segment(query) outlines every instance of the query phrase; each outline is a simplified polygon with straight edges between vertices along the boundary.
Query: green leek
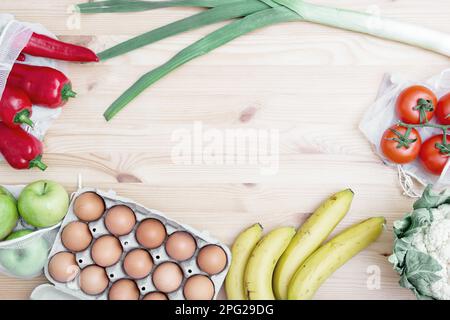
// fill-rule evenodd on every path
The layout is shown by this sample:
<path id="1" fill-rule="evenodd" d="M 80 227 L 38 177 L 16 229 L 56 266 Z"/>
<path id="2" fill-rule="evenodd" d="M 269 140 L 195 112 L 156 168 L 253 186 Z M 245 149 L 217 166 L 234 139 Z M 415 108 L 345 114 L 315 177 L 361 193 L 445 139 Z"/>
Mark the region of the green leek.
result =
<path id="1" fill-rule="evenodd" d="M 212 8 L 227 3 L 235 2 L 241 0 L 184 0 L 162 1 L 152 1 L 114 0 L 107 0 L 105 1 L 91 2 L 79 4 L 77 6 L 79 11 L 84 14 L 103 13 L 135 12 L 151 10 L 172 7 L 195 7 Z"/>
<path id="2" fill-rule="evenodd" d="M 258 0 L 247 0 L 239 2 L 221 5 L 167 25 L 148 32 L 121 43 L 98 54 L 99 60 L 106 60 L 126 53 L 174 35 L 204 26 L 222 21 L 246 16 L 253 13 L 269 8 L 270 7 Z"/>
<path id="3" fill-rule="evenodd" d="M 263 10 L 231 23 L 219 29 L 196 42 L 181 51 L 165 64 L 144 75 L 115 101 L 107 110 L 103 115 L 108 122 L 112 118 L 137 96 L 154 83 L 169 73 L 182 65 L 223 45 L 245 34 L 264 27 L 281 22 L 302 20 L 299 16 L 292 11 L 284 7 L 277 7 Z"/>
<path id="4" fill-rule="evenodd" d="M 427 29 L 422 27 L 376 16 L 366 13 L 311 4 L 301 0 L 181 0 L 159 1 L 110 0 L 91 3 L 79 4 L 81 13 L 108 12 L 127 12 L 148 10 L 166 7 L 185 7 L 189 6 L 211 8 L 205 11 L 143 34 L 100 53 L 99 57 L 103 60 L 117 56 L 174 35 L 210 24 L 234 18 L 238 19 L 210 34 L 184 49 L 163 65 L 142 76 L 139 80 L 116 100 L 104 114 L 108 121 L 148 87 L 172 71 L 186 63 L 219 47 L 242 35 L 272 24 L 289 21 L 305 21 L 372 35 L 378 37 L 411 45 L 433 51 L 450 57 L 450 36 L 446 33 Z"/>

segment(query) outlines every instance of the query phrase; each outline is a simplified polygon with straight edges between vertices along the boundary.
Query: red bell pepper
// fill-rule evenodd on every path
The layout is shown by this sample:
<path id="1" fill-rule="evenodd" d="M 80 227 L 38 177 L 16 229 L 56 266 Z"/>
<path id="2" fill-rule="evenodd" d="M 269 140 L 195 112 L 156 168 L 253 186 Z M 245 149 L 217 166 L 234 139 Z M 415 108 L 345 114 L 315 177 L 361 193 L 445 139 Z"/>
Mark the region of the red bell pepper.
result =
<path id="1" fill-rule="evenodd" d="M 35 56 L 74 62 L 97 62 L 100 60 L 95 53 L 89 49 L 84 47 L 63 42 L 41 34 L 33 33 L 33 34 L 28 43 L 22 52 L 28 54 Z"/>
<path id="2" fill-rule="evenodd" d="M 21 52 L 17 58 L 17 61 L 23 62 L 27 59 L 26 58 L 25 54 L 22 53 Z"/>
<path id="3" fill-rule="evenodd" d="M 0 121 L 0 152 L 11 166 L 16 169 L 30 169 L 36 167 L 42 170 L 44 170 L 48 167 L 41 161 L 43 152 L 43 145 L 38 139 L 24 131 L 22 128 L 10 128 Z"/>
<path id="4" fill-rule="evenodd" d="M 0 102 L 0 119 L 3 123 L 9 127 L 14 128 L 19 126 L 22 124 L 26 124 L 33 127 L 33 123 L 30 118 L 32 114 L 32 104 L 30 100 L 24 91 L 7 84 L 5 88 L 2 96 Z"/>
<path id="5" fill-rule="evenodd" d="M 57 108 L 62 106 L 67 102 L 69 98 L 75 97 L 76 93 L 72 89 L 70 80 L 60 71 L 49 67 L 27 65 L 25 64 L 15 63 L 11 71 L 8 79 L 8 83 L 25 91 L 32 103 L 38 105 L 50 108 Z"/>

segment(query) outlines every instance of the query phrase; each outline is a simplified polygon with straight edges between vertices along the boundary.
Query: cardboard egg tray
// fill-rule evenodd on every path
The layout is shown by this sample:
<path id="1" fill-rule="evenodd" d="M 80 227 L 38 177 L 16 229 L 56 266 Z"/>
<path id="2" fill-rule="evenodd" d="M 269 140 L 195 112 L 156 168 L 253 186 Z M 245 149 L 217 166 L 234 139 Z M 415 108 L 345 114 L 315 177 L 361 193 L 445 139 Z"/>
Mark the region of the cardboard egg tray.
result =
<path id="1" fill-rule="evenodd" d="M 136 218 L 136 224 L 133 230 L 130 234 L 124 236 L 118 237 L 123 249 L 122 257 L 115 265 L 105 268 L 110 281 L 108 288 L 101 294 L 96 296 L 88 295 L 81 291 L 79 285 L 79 274 L 73 281 L 66 283 L 61 283 L 53 279 L 48 272 L 48 263 L 45 268 L 45 276 L 54 284 L 57 289 L 81 299 L 95 299 L 104 300 L 108 299 L 108 293 L 109 289 L 114 282 L 121 279 L 129 278 L 123 270 L 122 263 L 125 256 L 129 251 L 137 248 L 141 248 L 148 251 L 152 256 L 154 264 L 152 271 L 149 276 L 135 281 L 141 293 L 140 299 L 149 292 L 158 291 L 154 286 L 152 279 L 152 274 L 155 267 L 164 262 L 171 261 L 177 263 L 183 271 L 184 279 L 181 285 L 176 291 L 166 294 L 170 300 L 184 300 L 183 290 L 184 284 L 187 278 L 194 275 L 201 274 L 208 276 L 213 282 L 215 289 L 214 299 L 215 299 L 225 279 L 231 260 L 231 254 L 229 248 L 204 232 L 200 232 L 188 226 L 180 224 L 156 210 L 146 208 L 128 199 L 117 196 L 113 191 L 105 192 L 90 188 L 84 188 L 77 191 L 72 197 L 72 201 L 67 214 L 57 235 L 49 256 L 50 258 L 58 252 L 68 251 L 61 242 L 61 232 L 68 223 L 79 220 L 73 211 L 74 200 L 80 195 L 86 192 L 95 192 L 104 199 L 106 207 L 105 213 L 112 207 L 118 205 L 126 205 L 134 211 Z M 154 218 L 159 220 L 165 225 L 168 236 L 177 231 L 185 231 L 190 233 L 195 239 L 197 243 L 197 250 L 193 257 L 189 260 L 181 262 L 171 259 L 167 254 L 165 250 L 165 241 L 159 248 L 153 249 L 147 249 L 141 246 L 135 238 L 135 231 L 140 222 L 148 218 Z M 225 252 L 227 256 L 227 266 L 221 273 L 211 276 L 200 270 L 197 264 L 196 259 L 199 251 L 203 246 L 214 244 L 220 246 Z M 93 240 L 88 248 L 81 252 L 75 253 L 77 262 L 81 269 L 89 265 L 94 264 L 90 252 L 92 244 L 96 239 L 104 235 L 110 234 L 104 224 L 104 214 L 103 217 L 96 221 L 88 223 L 89 228 L 93 236 Z"/>

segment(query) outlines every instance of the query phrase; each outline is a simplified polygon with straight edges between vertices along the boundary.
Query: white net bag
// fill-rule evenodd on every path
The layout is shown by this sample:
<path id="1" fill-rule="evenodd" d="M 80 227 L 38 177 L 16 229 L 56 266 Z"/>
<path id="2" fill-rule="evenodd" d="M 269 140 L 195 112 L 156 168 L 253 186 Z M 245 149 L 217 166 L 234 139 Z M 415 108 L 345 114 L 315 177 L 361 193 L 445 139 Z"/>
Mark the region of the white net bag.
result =
<path id="1" fill-rule="evenodd" d="M 34 277 L 41 274 L 48 257 L 48 253 L 53 243 L 59 227 L 59 225 L 50 228 L 37 230 L 30 234 L 13 240 L 0 242 L 0 272 L 8 275 L 26 279 Z M 28 42 L 33 32 L 55 37 L 41 25 L 21 22 L 15 20 L 13 16 L 8 14 L 0 14 L 0 97 L 2 96 L 11 69 L 20 53 Z M 33 106 L 33 116 L 31 118 L 35 125 L 33 129 L 27 126 L 22 127 L 26 130 L 37 137 L 42 140 L 52 121 L 58 117 L 61 112 L 61 108 L 57 109 L 49 109 L 37 106 Z M 41 66 L 46 66 L 63 71 L 60 64 L 53 60 L 29 56 L 27 56 L 24 63 Z M 25 229 L 33 229 L 20 219 L 15 231 Z M 17 197 L 23 187 L 5 187 Z M 0 161 L 4 160 L 0 153 Z"/>
<path id="2" fill-rule="evenodd" d="M 380 148 L 380 141 L 385 130 L 399 121 L 396 113 L 395 106 L 398 95 L 406 88 L 413 85 L 423 85 L 433 90 L 439 99 L 450 91 L 450 69 L 446 69 L 439 74 L 423 82 L 416 82 L 405 79 L 399 75 L 395 75 L 387 74 L 384 78 L 380 87 L 378 96 L 375 102 L 366 112 L 359 126 L 360 129 L 371 143 L 375 151 L 380 157 L 386 165 L 390 166 L 398 170 L 399 180 L 405 194 L 411 197 L 418 197 L 422 190 L 416 190 L 414 181 L 423 187 L 429 184 L 433 184 L 437 190 L 450 186 L 450 161 L 448 161 L 445 168 L 440 176 L 436 176 L 427 172 L 417 160 L 411 163 L 404 165 L 398 165 L 391 162 L 385 158 Z M 442 133 L 442 130 L 431 128 L 422 128 L 418 129 L 423 141 L 434 135 Z"/>
<path id="3" fill-rule="evenodd" d="M 1 30 L 0 39 L 0 96 L 2 95 L 7 81 L 8 76 L 12 66 L 32 35 L 31 29 L 14 20 L 12 16 L 7 14 L 0 14 L 0 32 Z"/>
<path id="4" fill-rule="evenodd" d="M 13 231 L 18 231 L 26 229 L 33 230 L 33 232 L 13 240 L 4 241 L 0 241 L 0 272 L 9 276 L 27 279 L 35 277 L 42 274 L 44 266 L 47 261 L 49 252 L 53 244 L 59 228 L 60 224 L 48 228 L 38 229 L 28 225 L 21 218 Z M 3 186 L 13 194 L 16 199 L 17 199 L 24 186 Z"/>
<path id="5" fill-rule="evenodd" d="M 53 243 L 59 227 L 59 225 L 49 228 L 36 230 L 27 224 L 20 219 L 14 231 L 25 229 L 31 229 L 35 232 L 13 240 L 0 242 L 0 272 L 12 276 L 28 279 L 42 274 L 43 267 L 47 260 L 49 251 Z M 2 96 L 11 68 L 16 61 L 20 53 L 28 42 L 33 32 L 43 34 L 54 37 L 54 36 L 42 26 L 37 24 L 32 24 L 16 21 L 12 15 L 6 14 L 0 14 L 0 97 Z M 37 106 L 33 106 L 33 113 L 32 120 L 36 126 L 32 129 L 25 125 L 23 128 L 42 140 L 51 123 L 55 119 L 59 116 L 61 109 L 49 109 Z M 63 71 L 60 63 L 49 59 L 27 56 L 25 63 L 33 65 L 47 66 Z M 17 198 L 24 186 L 5 186 Z M 4 159 L 0 156 L 0 162 Z"/>
<path id="6" fill-rule="evenodd" d="M 16 21 L 13 16 L 8 14 L 0 14 L 0 97 L 2 96 L 11 69 L 23 48 L 26 46 L 33 32 L 44 34 L 48 36 L 55 37 L 51 33 L 42 26 L 38 24 L 33 24 Z M 54 109 L 50 109 L 37 106 L 33 106 L 33 114 L 31 118 L 35 125 L 33 129 L 28 126 L 23 126 L 24 129 L 42 140 L 52 121 L 58 117 L 62 108 Z M 26 56 L 26 61 L 22 63 L 34 65 L 51 67 L 63 71 L 60 63 L 50 59 L 28 56 Z M 2 159 L 0 154 L 0 161 Z"/>

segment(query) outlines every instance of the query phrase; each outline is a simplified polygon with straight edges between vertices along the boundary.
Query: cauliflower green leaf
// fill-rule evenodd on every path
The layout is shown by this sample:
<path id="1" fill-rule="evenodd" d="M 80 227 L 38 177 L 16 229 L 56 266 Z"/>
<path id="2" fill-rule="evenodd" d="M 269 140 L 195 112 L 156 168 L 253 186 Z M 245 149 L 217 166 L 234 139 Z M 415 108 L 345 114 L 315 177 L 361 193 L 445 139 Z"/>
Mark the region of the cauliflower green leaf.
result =
<path id="1" fill-rule="evenodd" d="M 420 199 L 419 199 L 414 203 L 413 208 L 414 209 L 426 208 L 427 209 L 435 208 L 441 205 L 446 203 L 450 203 L 450 191 L 446 190 L 443 191 L 439 193 L 436 193 L 432 191 L 432 185 L 428 185 L 425 189 Z"/>

